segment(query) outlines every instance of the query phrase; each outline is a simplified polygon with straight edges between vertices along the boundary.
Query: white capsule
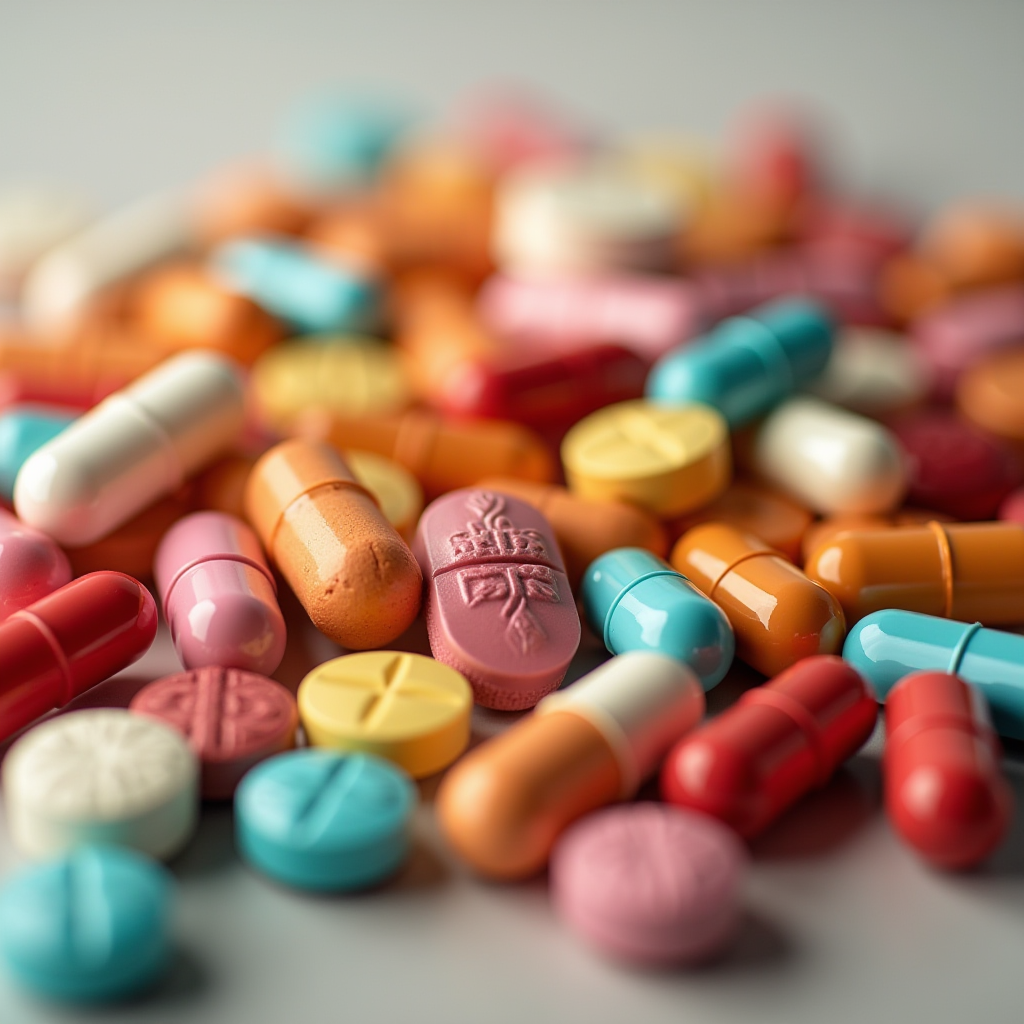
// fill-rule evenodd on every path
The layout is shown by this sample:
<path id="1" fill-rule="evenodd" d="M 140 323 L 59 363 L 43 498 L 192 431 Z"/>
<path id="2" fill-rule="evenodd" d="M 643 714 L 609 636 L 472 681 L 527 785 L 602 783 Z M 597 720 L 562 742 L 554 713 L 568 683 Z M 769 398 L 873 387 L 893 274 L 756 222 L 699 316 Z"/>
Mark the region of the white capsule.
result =
<path id="1" fill-rule="evenodd" d="M 190 203 L 179 194 L 161 194 L 148 197 L 116 211 L 52 249 L 32 268 L 25 281 L 22 293 L 22 315 L 27 327 L 40 334 L 59 333 L 74 317 L 86 301 L 101 289 L 188 248 L 194 236 Z"/>
<path id="2" fill-rule="evenodd" d="M 198 760 L 185 739 L 175 730 L 158 721 L 120 709 L 105 708 L 84 710 L 61 715 L 32 729 L 13 745 L 3 764 L 3 791 L 11 839 L 22 852 L 33 857 L 49 856 L 85 843 L 107 843 L 133 847 L 154 857 L 168 858 L 182 848 L 194 831 L 198 810 Z"/>
<path id="3" fill-rule="evenodd" d="M 896 438 L 882 424 L 813 398 L 796 397 L 780 406 L 762 424 L 755 443 L 755 467 L 767 479 L 807 506 L 822 514 L 854 513 L 859 514 L 884 513 L 898 506 L 906 490 L 906 469 L 902 451 Z"/>
<path id="4" fill-rule="evenodd" d="M 244 427 L 243 384 L 237 365 L 216 353 L 196 350 L 169 359 L 125 389 L 110 396 L 29 457 L 15 479 L 14 504 L 20 520 L 45 532 L 66 547 L 78 547 L 98 541 L 161 497 L 174 493 L 190 475 L 231 448 Z"/>

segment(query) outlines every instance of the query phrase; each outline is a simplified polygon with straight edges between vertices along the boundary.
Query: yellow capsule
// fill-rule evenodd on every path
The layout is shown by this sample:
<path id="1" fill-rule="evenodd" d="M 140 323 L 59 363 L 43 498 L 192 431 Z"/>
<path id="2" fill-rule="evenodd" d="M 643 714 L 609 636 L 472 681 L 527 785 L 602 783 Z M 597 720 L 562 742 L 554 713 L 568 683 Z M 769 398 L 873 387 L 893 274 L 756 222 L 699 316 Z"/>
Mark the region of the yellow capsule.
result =
<path id="1" fill-rule="evenodd" d="M 350 449 L 343 452 L 343 456 L 358 481 L 374 496 L 389 522 L 406 541 L 411 542 L 424 504 L 423 490 L 416 478 L 404 467 L 387 457 L 368 451 Z"/>

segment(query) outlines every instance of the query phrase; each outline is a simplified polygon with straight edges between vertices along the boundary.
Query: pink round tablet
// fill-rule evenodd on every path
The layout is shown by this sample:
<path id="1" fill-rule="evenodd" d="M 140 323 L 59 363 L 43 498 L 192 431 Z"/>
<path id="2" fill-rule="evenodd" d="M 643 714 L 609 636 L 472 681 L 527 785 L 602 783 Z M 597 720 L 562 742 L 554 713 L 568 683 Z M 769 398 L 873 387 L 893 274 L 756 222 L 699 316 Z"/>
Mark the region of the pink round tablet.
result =
<path id="1" fill-rule="evenodd" d="M 614 807 L 585 817 L 562 835 L 550 862 L 551 893 L 556 910 L 567 924 L 597 948 L 613 957 L 646 964 L 694 963 L 709 958 L 724 948 L 739 922 L 740 890 L 748 857 L 736 834 L 709 816 L 651 802 Z"/>
<path id="2" fill-rule="evenodd" d="M 131 711 L 157 718 L 181 732 L 189 741 L 201 763 L 201 792 L 205 799 L 230 799 L 245 772 L 261 760 L 293 747 L 298 723 L 297 705 L 293 695 L 281 684 L 257 674 L 234 669 L 205 667 L 163 678 L 147 685 L 135 695 L 129 706 Z"/>
<path id="3" fill-rule="evenodd" d="M 0 508 L 0 622 L 14 613 L 30 605 L 70 582 L 72 574 L 68 559 L 57 543 L 41 532 L 20 522 L 13 514 Z"/>

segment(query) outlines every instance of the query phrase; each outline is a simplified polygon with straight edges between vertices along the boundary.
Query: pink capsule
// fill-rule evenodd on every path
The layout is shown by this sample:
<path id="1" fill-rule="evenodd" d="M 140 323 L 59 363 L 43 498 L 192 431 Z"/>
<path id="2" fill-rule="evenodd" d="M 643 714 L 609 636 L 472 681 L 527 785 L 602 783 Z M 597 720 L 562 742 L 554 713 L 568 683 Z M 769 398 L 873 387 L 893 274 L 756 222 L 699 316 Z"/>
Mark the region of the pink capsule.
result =
<path id="1" fill-rule="evenodd" d="M 184 517 L 166 532 L 155 557 L 154 575 L 174 645 L 186 669 L 214 666 L 236 668 L 267 675 L 277 668 L 285 651 L 286 627 L 276 600 L 276 585 L 254 532 L 236 517 L 207 510 Z"/>
<path id="2" fill-rule="evenodd" d="M 53 540 L 43 533 L 24 524 L 11 513 L 0 508 L 0 621 L 4 621 L 15 612 L 30 605 L 68 583 L 72 576 L 70 565 L 64 552 Z"/>

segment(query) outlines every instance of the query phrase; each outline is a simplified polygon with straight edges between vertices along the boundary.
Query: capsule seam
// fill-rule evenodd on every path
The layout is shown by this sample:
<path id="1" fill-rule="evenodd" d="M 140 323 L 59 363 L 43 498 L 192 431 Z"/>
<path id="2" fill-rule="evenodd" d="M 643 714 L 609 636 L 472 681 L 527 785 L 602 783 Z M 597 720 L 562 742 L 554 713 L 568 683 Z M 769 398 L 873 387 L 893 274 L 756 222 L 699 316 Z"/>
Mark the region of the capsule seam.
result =
<path id="1" fill-rule="evenodd" d="M 228 561 L 243 564 L 255 569 L 267 579 L 276 595 L 277 591 L 276 584 L 273 575 L 266 566 L 257 561 L 239 553 L 220 553 L 202 555 L 185 564 L 175 573 L 168 584 L 162 606 L 164 617 L 168 620 L 167 609 L 175 586 L 188 571 L 202 564 L 210 562 Z"/>
<path id="2" fill-rule="evenodd" d="M 943 618 L 953 618 L 954 591 L 953 556 L 948 533 L 942 524 L 932 519 L 927 525 L 936 537 L 938 544 L 944 594 L 944 609 L 942 614 Z"/>
<path id="3" fill-rule="evenodd" d="M 742 699 L 744 703 L 772 707 L 789 717 L 805 735 L 815 759 L 817 771 L 816 786 L 820 788 L 830 779 L 834 767 L 826 761 L 822 730 L 815 718 L 806 707 L 793 697 L 779 690 L 766 687 L 758 687 L 747 692 Z"/>
<path id="4" fill-rule="evenodd" d="M 20 617 L 34 625 L 50 648 L 57 662 L 63 679 L 65 691 L 59 707 L 64 707 L 77 695 L 69 664 L 65 654 L 52 631 L 42 618 L 27 609 L 22 609 L 10 617 L 11 619 Z"/>
<path id="5" fill-rule="evenodd" d="M 627 800 L 635 794 L 640 785 L 639 769 L 627 736 L 618 721 L 601 707 L 581 701 L 573 701 L 567 693 L 565 699 L 553 701 L 544 711 L 537 710 L 545 714 L 557 712 L 567 712 L 585 720 L 595 729 L 608 744 L 614 756 L 621 775 L 620 799 Z"/>
<path id="6" fill-rule="evenodd" d="M 111 401 L 115 406 L 123 402 L 156 432 L 162 440 L 164 449 L 168 454 L 175 470 L 175 481 L 174 486 L 171 490 L 177 489 L 185 480 L 186 474 L 173 437 L 159 420 L 151 414 L 142 403 L 122 393 L 116 393 L 107 399 L 104 405 Z"/>
<path id="7" fill-rule="evenodd" d="M 379 510 L 379 504 L 376 499 L 365 487 L 354 480 L 346 480 L 342 478 L 327 480 L 319 480 L 296 493 L 276 517 L 272 529 L 265 545 L 266 550 L 272 553 L 275 549 L 277 534 L 289 511 L 302 498 L 324 489 L 349 489 L 358 491 L 369 498 Z"/>
<path id="8" fill-rule="evenodd" d="M 608 650 L 612 650 L 609 633 L 614 611 L 624 596 L 642 582 L 648 579 L 661 576 L 673 576 L 687 580 L 682 574 L 674 570 L 665 568 L 652 571 L 642 575 L 628 583 L 616 596 L 610 604 L 606 613 L 602 633 L 603 642 Z"/>
<path id="9" fill-rule="evenodd" d="M 707 596 L 712 599 L 716 590 L 725 578 L 737 568 L 740 564 L 753 558 L 764 556 L 780 557 L 785 558 L 781 554 L 773 549 L 764 549 L 755 551 L 747 552 L 730 564 L 726 568 L 711 585 L 710 590 Z"/>
<path id="10" fill-rule="evenodd" d="M 949 665 L 945 671 L 954 675 L 959 674 L 960 665 L 970 641 L 976 632 L 982 628 L 982 624 L 979 621 L 972 624 L 968 624 L 964 632 L 951 652 Z"/>

